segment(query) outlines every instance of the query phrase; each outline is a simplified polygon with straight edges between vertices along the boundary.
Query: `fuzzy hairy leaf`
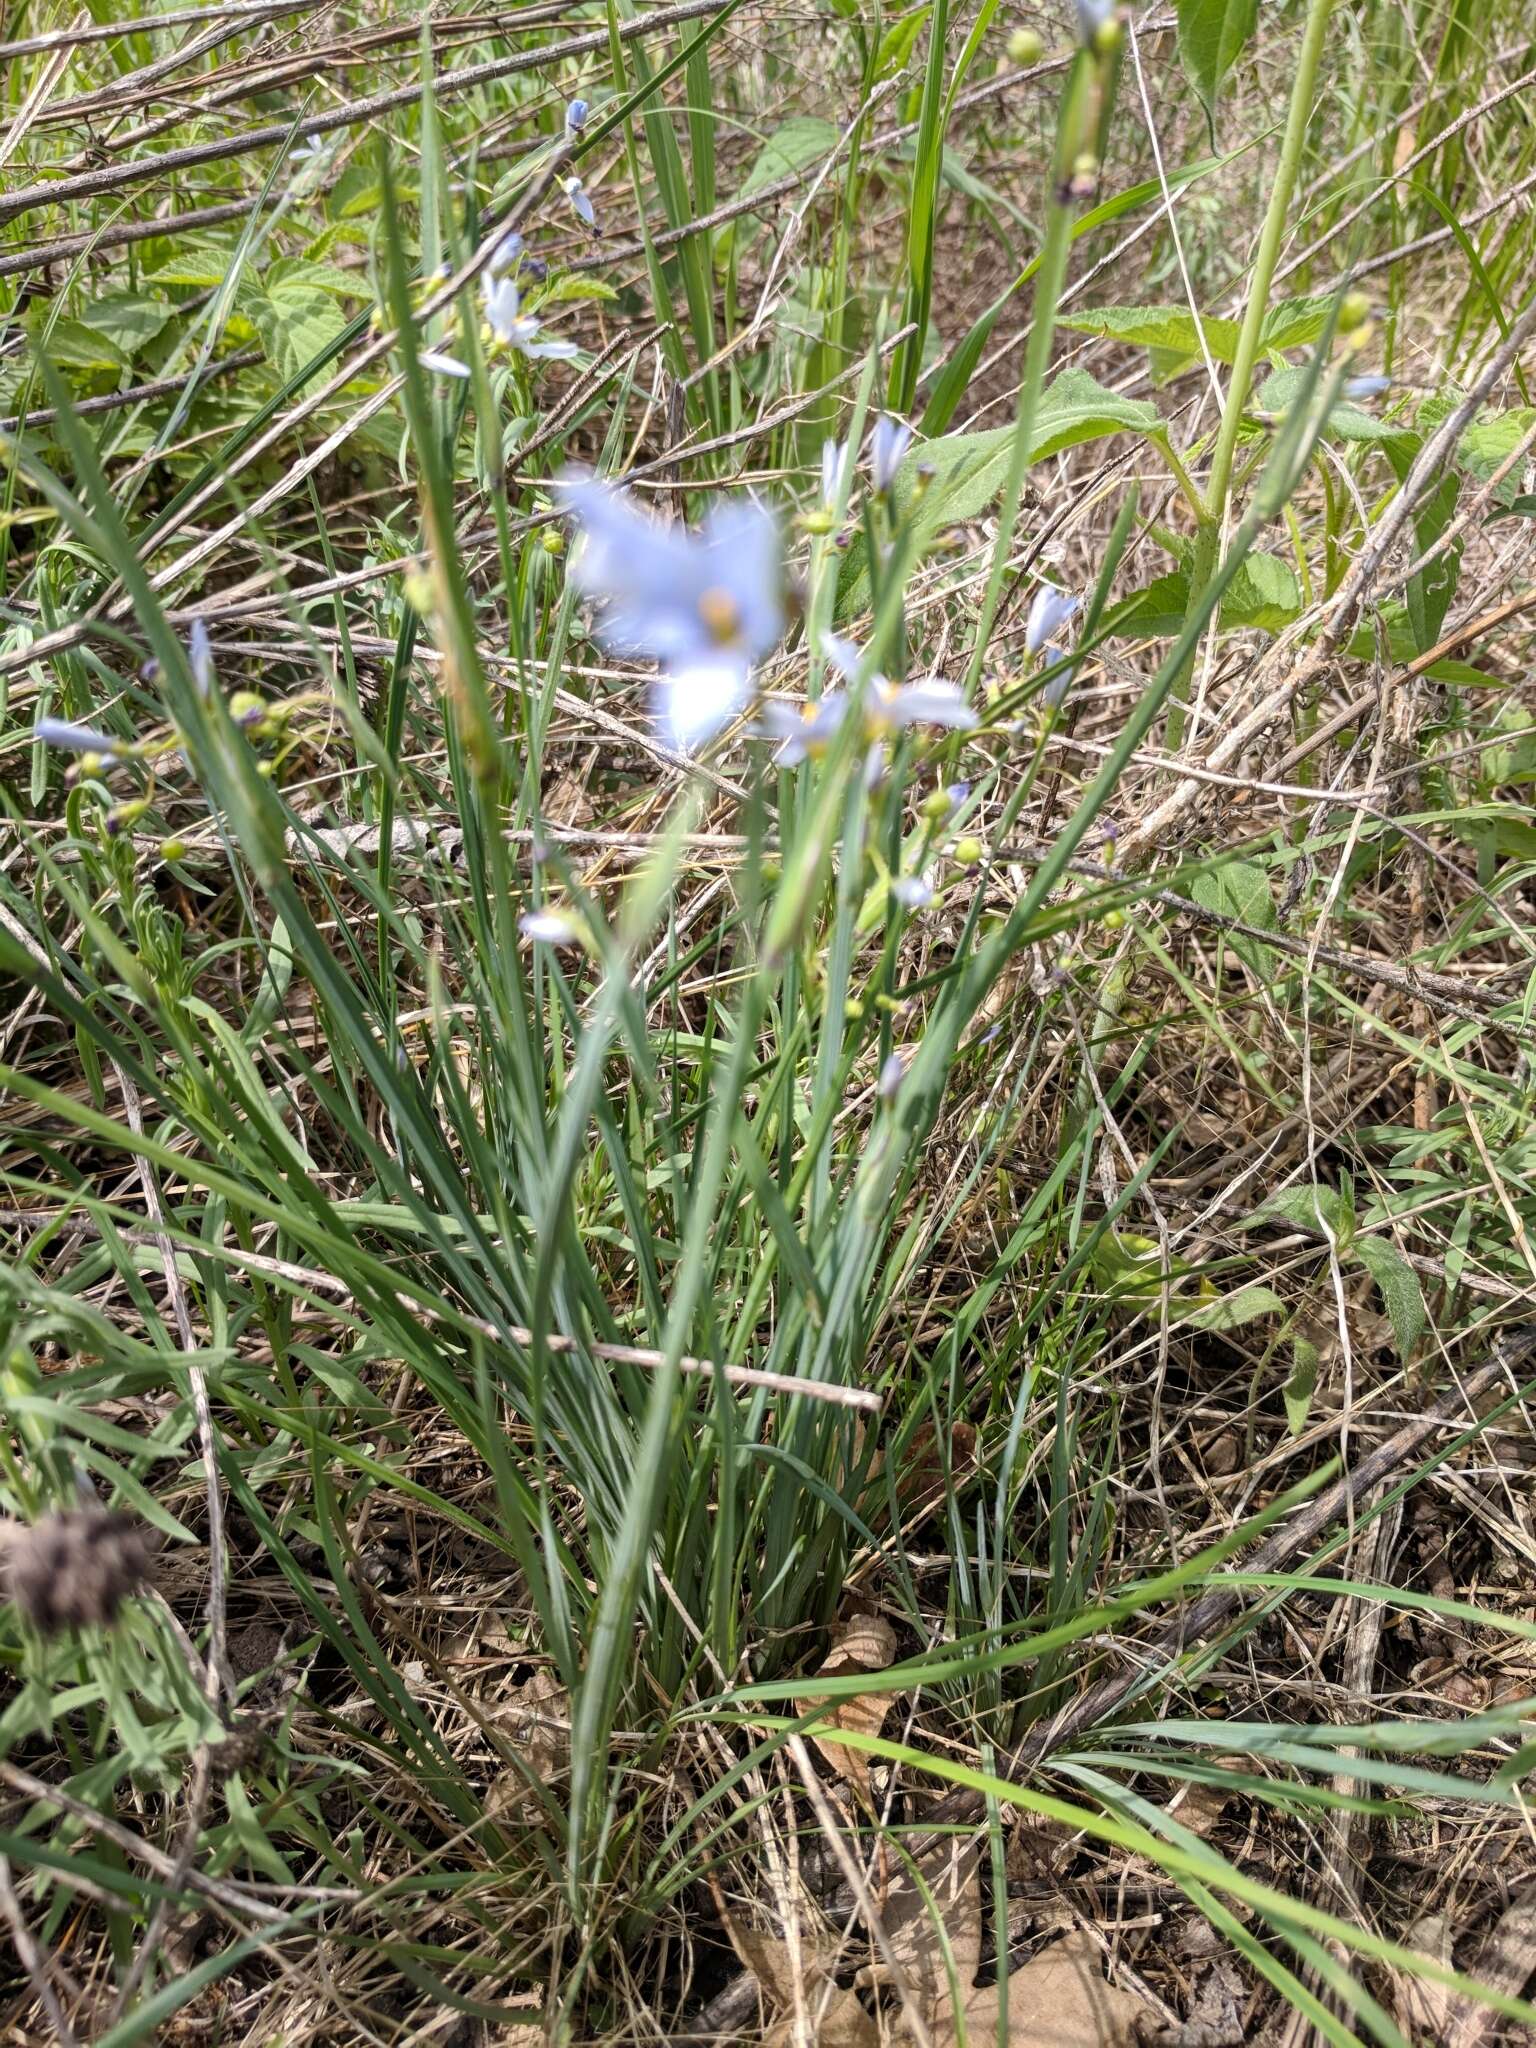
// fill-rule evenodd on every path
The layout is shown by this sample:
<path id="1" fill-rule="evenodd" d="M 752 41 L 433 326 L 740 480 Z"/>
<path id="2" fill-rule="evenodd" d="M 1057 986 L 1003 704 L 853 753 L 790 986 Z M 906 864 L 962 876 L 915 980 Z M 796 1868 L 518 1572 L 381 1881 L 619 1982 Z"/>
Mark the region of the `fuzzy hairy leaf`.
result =
<path id="1" fill-rule="evenodd" d="M 1360 1237 L 1354 1242 L 1353 1252 L 1381 1292 L 1392 1326 L 1399 1355 L 1404 1361 L 1411 1355 L 1426 1327 L 1427 1315 L 1419 1280 L 1394 1243 L 1383 1237 Z"/>

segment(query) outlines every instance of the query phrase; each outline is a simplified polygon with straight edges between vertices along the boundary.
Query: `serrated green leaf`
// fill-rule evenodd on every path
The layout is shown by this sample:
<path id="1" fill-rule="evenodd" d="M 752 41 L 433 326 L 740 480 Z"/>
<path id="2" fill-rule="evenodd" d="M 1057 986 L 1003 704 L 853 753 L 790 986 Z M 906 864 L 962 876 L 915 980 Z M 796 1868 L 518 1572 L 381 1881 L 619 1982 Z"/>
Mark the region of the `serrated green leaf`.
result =
<path id="1" fill-rule="evenodd" d="M 261 293 L 247 302 L 246 308 L 268 356 L 285 380 L 298 375 L 346 326 L 346 318 L 330 293 L 311 289 L 287 289 L 275 298 Z"/>
<path id="2" fill-rule="evenodd" d="M 1384 1237 L 1360 1237 L 1352 1244 L 1353 1253 L 1375 1283 L 1384 1299 L 1400 1358 L 1405 1361 L 1410 1357 L 1425 1329 L 1428 1318 L 1418 1278 L 1394 1243 Z"/>
<path id="3" fill-rule="evenodd" d="M 1262 324 L 1261 337 L 1263 350 L 1270 351 L 1307 346 L 1320 338 L 1326 327 L 1332 303 L 1328 298 L 1302 297 L 1282 301 L 1269 309 Z"/>
<path id="4" fill-rule="evenodd" d="M 1187 1317 L 1188 1323 L 1197 1329 L 1209 1332 L 1226 1332 L 1265 1315 L 1283 1313 L 1286 1305 L 1270 1287 L 1260 1284 L 1253 1284 L 1242 1288 L 1230 1295 L 1205 1304 Z"/>
<path id="5" fill-rule="evenodd" d="M 118 372 L 124 367 L 126 359 L 121 349 L 105 334 L 82 321 L 71 318 L 57 318 L 49 328 L 45 315 L 51 310 L 46 301 L 38 301 L 35 316 L 29 311 L 26 324 L 50 361 L 61 368 L 89 373 Z"/>
<path id="6" fill-rule="evenodd" d="M 552 277 L 542 286 L 527 293 L 524 304 L 531 311 L 546 305 L 584 301 L 614 301 L 618 295 L 614 287 L 597 278 L 569 272 L 561 272 Z"/>
<path id="7" fill-rule="evenodd" d="M 1195 315 L 1187 308 L 1168 306 L 1147 307 L 1108 306 L 1080 314 L 1058 317 L 1058 326 L 1086 333 L 1092 333 L 1184 359 L 1195 359 L 1201 355 L 1201 335 L 1203 330 L 1206 348 L 1215 360 L 1230 364 L 1234 359 L 1240 330 L 1237 322 L 1213 316 L 1202 316 L 1197 327 Z"/>
<path id="8" fill-rule="evenodd" d="M 267 296 L 278 302 L 312 291 L 323 291 L 338 296 L 356 298 L 368 296 L 370 288 L 366 275 L 360 271 L 349 271 L 329 263 L 294 258 L 280 260 L 270 265 L 258 282 Z"/>
<path id="9" fill-rule="evenodd" d="M 1292 1370 L 1282 1391 L 1288 1427 L 1292 1435 L 1299 1436 L 1305 1428 L 1315 1388 L 1319 1357 L 1318 1347 L 1299 1335 L 1292 1339 Z"/>
<path id="10" fill-rule="evenodd" d="M 1291 565 L 1281 558 L 1255 550 L 1242 562 L 1222 598 L 1218 622 L 1223 631 L 1250 627 L 1276 633 L 1298 616 L 1303 608 L 1301 589 Z M 1179 568 L 1125 599 L 1109 612 L 1104 623 L 1109 631 L 1149 635 L 1170 635 L 1182 629 L 1189 607 L 1190 582 L 1188 572 Z"/>
<path id="11" fill-rule="evenodd" d="M 1253 1224 L 1281 1219 L 1312 1232 L 1319 1229 L 1319 1217 L 1342 1246 L 1347 1246 L 1354 1234 L 1354 1214 L 1352 1205 L 1340 1191 L 1323 1184 L 1304 1184 L 1275 1193 L 1247 1222 Z"/>
<path id="12" fill-rule="evenodd" d="M 1457 462 L 1480 483 L 1487 483 L 1509 458 L 1536 423 L 1536 408 L 1521 407 L 1477 419 L 1462 435 L 1457 447 Z M 1524 482 L 1521 465 L 1517 464 L 1501 481 L 1494 491 L 1494 502 L 1505 507 L 1512 505 L 1521 492 Z"/>
<path id="13" fill-rule="evenodd" d="M 1203 103 L 1214 134 L 1215 109 L 1221 85 L 1246 42 L 1252 37 L 1257 21 L 1257 0 L 1177 0 L 1178 37 L 1183 68 Z"/>
<path id="14" fill-rule="evenodd" d="M 231 243 L 191 237 L 168 248 L 164 257 L 146 274 L 153 283 L 164 286 L 176 285 L 209 288 L 220 286 L 225 282 L 234 259 L 234 247 Z"/>

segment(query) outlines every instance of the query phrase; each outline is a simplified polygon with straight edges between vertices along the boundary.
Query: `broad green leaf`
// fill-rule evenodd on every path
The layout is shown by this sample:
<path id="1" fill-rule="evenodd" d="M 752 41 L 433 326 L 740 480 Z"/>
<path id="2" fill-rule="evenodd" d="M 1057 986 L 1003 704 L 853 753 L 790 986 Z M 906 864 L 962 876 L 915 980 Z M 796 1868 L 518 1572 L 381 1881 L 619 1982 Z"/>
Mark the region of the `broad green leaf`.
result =
<path id="1" fill-rule="evenodd" d="M 1271 1288 L 1259 1283 L 1245 1287 L 1230 1295 L 1206 1304 L 1189 1315 L 1186 1320 L 1194 1328 L 1210 1332 L 1226 1332 L 1265 1315 L 1283 1313 L 1286 1305 Z"/>
<path id="2" fill-rule="evenodd" d="M 931 0 L 925 0 L 925 4 L 914 7 L 896 18 L 882 35 L 874 67 L 874 78 L 883 79 L 892 76 L 906 64 L 932 10 Z"/>
<path id="3" fill-rule="evenodd" d="M 785 176 L 790 175 L 831 154 L 839 141 L 840 131 L 833 122 L 816 116 L 796 116 L 784 122 L 766 141 L 749 168 L 737 194 L 739 200 L 747 200 Z"/>
<path id="4" fill-rule="evenodd" d="M 166 300 L 126 290 L 88 300 L 79 315 L 82 323 L 114 344 L 130 360 L 157 337 L 172 316 L 174 309 Z"/>
<path id="5" fill-rule="evenodd" d="M 1177 0 L 1179 49 L 1184 68 L 1204 106 L 1214 134 L 1215 110 L 1221 84 L 1256 27 L 1258 0 Z"/>
<path id="6" fill-rule="evenodd" d="M 1202 906 L 1217 913 L 1263 929 L 1272 929 L 1276 920 L 1267 871 L 1258 863 L 1235 859 L 1195 874 L 1190 885 L 1190 895 Z M 1227 935 L 1227 942 L 1254 971 L 1267 978 L 1273 973 L 1273 952 L 1255 940 L 1239 935 Z"/>
<path id="7" fill-rule="evenodd" d="M 1425 653 L 1438 641 L 1458 583 L 1463 550 L 1463 542 L 1458 538 L 1433 557 L 1432 561 L 1410 578 L 1405 594 L 1407 614 L 1412 631 L 1415 655 Z M 1460 490 L 1460 478 L 1449 472 L 1421 500 L 1413 516 L 1418 553 L 1425 554 L 1439 540 L 1453 519 Z"/>
<path id="8" fill-rule="evenodd" d="M 245 304 L 268 356 L 285 380 L 297 375 L 343 330 L 347 320 L 329 292 L 289 287 L 274 298 L 261 293 Z"/>
<path id="9" fill-rule="evenodd" d="M 1298 1335 L 1292 1338 L 1293 1366 L 1282 1392 L 1289 1430 L 1294 1435 L 1300 1435 L 1305 1428 L 1315 1387 L 1319 1358 L 1318 1348 L 1310 1341 Z"/>
<path id="10" fill-rule="evenodd" d="M 312 291 L 324 291 L 339 296 L 355 298 L 369 296 L 370 288 L 366 275 L 360 271 L 349 271 L 328 263 L 294 258 L 277 260 L 268 267 L 258 282 L 266 295 L 279 302 Z"/>
<path id="11" fill-rule="evenodd" d="M 1279 302 L 1266 313 L 1261 332 L 1263 349 L 1269 351 L 1308 346 L 1321 336 L 1327 324 L 1332 302 L 1329 298 L 1303 297 Z"/>
<path id="12" fill-rule="evenodd" d="M 1198 328 L 1194 314 L 1186 308 L 1170 306 L 1146 307 L 1110 306 L 1058 319 L 1057 326 L 1102 336 L 1192 360 L 1200 355 L 1202 329 L 1206 348 L 1215 360 L 1230 364 L 1234 359 L 1240 330 L 1237 322 L 1213 316 L 1201 316 Z"/>
<path id="13" fill-rule="evenodd" d="M 894 494 L 902 517 L 911 510 L 916 545 L 919 553 L 941 528 L 977 517 L 998 495 L 1006 480 L 1015 429 L 1004 427 L 981 432 L 945 435 L 914 448 L 898 473 Z M 1161 416 L 1150 402 L 1126 398 L 1102 386 L 1085 370 L 1065 370 L 1043 394 L 1028 458 L 1032 463 L 1076 445 L 1124 431 L 1155 439 L 1164 431 Z M 838 602 L 841 614 L 857 608 L 868 598 L 862 539 L 847 551 Z M 921 501 L 912 504 L 920 483 Z"/>
<path id="14" fill-rule="evenodd" d="M 234 245 L 228 242 L 189 237 L 182 241 L 164 245 L 166 253 L 146 274 L 153 283 L 166 286 L 177 285 L 211 288 L 222 285 L 227 278 L 234 259 Z"/>
<path id="15" fill-rule="evenodd" d="M 1536 408 L 1522 408 L 1484 417 L 1474 422 L 1462 435 L 1457 448 L 1457 462 L 1480 483 L 1487 483 L 1536 425 Z M 1502 507 L 1512 506 L 1524 486 L 1523 463 L 1516 463 L 1495 489 L 1494 501 Z"/>
<path id="16" fill-rule="evenodd" d="M 1353 1239 L 1355 1221 L 1352 1203 L 1339 1191 L 1324 1184 L 1303 1184 L 1276 1193 L 1247 1222 L 1251 1224 L 1281 1219 L 1314 1233 L 1319 1227 L 1319 1216 L 1343 1248 Z"/>
<path id="17" fill-rule="evenodd" d="M 62 368 L 91 373 L 109 372 L 115 374 L 124 367 L 126 359 L 121 349 L 105 334 L 82 321 L 70 318 L 59 318 L 48 329 L 42 316 L 35 320 L 29 316 L 27 324 L 51 362 Z M 49 310 L 45 301 L 38 301 L 37 310 L 39 317 Z M 46 342 L 42 338 L 46 327 Z"/>
<path id="18" fill-rule="evenodd" d="M 1410 460 L 1422 441 L 1418 429 L 1398 421 L 1380 418 L 1341 398 L 1333 405 L 1323 432 L 1330 439 L 1385 445 L 1390 453 Z M 1286 414 L 1303 388 L 1307 373 L 1301 366 L 1275 371 L 1256 392 L 1254 403 L 1258 412 L 1280 418 Z"/>
<path id="19" fill-rule="evenodd" d="M 614 287 L 599 278 L 569 272 L 559 272 L 541 286 L 526 295 L 525 304 L 530 311 L 542 306 L 583 301 L 613 301 L 618 295 Z"/>
<path id="20" fill-rule="evenodd" d="M 1255 550 L 1244 560 L 1225 593 L 1218 613 L 1221 629 L 1255 628 L 1274 633 L 1298 616 L 1303 607 L 1301 590 L 1294 571 L 1284 559 Z M 1179 568 L 1119 603 L 1104 622 L 1110 631 L 1156 636 L 1174 634 L 1182 629 L 1189 607 L 1190 585 L 1188 571 Z"/>
<path id="21" fill-rule="evenodd" d="M 1375 1282 L 1384 1299 L 1400 1357 L 1405 1361 L 1410 1357 L 1427 1324 L 1427 1315 L 1419 1280 L 1394 1243 L 1385 1237 L 1359 1237 L 1353 1244 L 1353 1253 Z"/>

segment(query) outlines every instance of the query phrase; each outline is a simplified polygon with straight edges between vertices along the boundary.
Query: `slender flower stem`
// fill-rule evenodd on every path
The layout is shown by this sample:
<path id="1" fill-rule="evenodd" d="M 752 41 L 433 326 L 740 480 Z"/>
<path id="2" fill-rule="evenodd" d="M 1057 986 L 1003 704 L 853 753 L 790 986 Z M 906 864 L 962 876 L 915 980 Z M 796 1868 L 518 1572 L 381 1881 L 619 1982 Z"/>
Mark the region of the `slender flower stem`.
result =
<path id="1" fill-rule="evenodd" d="M 1045 239 L 1039 262 L 1024 372 L 1020 388 L 1015 429 L 991 564 L 964 684 L 965 696 L 973 698 L 996 618 L 1020 508 L 1034 428 L 1053 341 L 1056 309 L 1065 280 L 1075 208 L 1062 192 L 1060 178 L 1054 178 L 1047 202 Z M 1076 119 L 1075 94 L 1070 85 L 1064 101 L 1056 154 L 1058 165 L 1066 155 L 1065 139 Z"/>
<path id="2" fill-rule="evenodd" d="M 1198 604 L 1215 566 L 1230 490 L 1239 432 L 1260 347 L 1271 292 L 1303 152 L 1334 0 L 1310 0 L 1278 163 L 1250 279 L 1246 303 L 1205 492 L 1205 509 L 1191 565 L 1190 607 Z M 1189 674 L 1187 667 L 1170 694 L 1167 747 L 1176 752 L 1183 742 Z"/>

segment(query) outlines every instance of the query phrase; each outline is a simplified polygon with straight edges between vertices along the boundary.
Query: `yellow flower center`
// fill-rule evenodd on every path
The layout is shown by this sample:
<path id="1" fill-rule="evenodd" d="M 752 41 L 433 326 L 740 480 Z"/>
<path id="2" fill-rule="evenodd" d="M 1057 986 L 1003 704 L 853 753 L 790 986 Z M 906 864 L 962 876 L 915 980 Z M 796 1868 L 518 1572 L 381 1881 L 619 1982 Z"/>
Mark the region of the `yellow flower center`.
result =
<path id="1" fill-rule="evenodd" d="M 723 646 L 729 645 L 739 637 L 742 624 L 740 608 L 729 590 L 719 586 L 712 586 L 702 591 L 697 602 L 698 615 L 711 639 Z"/>

